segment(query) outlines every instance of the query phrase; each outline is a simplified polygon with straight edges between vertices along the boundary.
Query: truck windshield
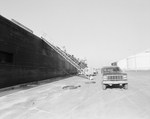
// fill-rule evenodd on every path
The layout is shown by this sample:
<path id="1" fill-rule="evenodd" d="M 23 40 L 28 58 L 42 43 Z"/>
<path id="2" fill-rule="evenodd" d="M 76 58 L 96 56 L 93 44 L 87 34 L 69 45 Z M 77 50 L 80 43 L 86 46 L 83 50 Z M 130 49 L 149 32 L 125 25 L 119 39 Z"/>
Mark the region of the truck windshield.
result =
<path id="1" fill-rule="evenodd" d="M 110 68 L 105 68 L 103 69 L 103 73 L 118 72 L 121 72 L 121 70 L 117 67 L 114 68 L 114 67 Z"/>

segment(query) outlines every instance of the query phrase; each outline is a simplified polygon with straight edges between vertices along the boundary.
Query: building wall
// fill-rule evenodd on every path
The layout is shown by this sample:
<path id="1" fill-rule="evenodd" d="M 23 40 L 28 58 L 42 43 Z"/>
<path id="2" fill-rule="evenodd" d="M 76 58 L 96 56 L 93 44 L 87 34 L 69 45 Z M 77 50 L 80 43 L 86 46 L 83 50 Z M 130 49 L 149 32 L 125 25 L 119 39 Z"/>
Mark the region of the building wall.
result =
<path id="1" fill-rule="evenodd" d="M 127 68 L 127 61 L 128 60 L 125 59 L 121 60 L 117 62 L 117 66 L 119 66 L 122 70 L 126 70 Z"/>
<path id="2" fill-rule="evenodd" d="M 141 53 L 137 54 L 136 54 L 132 56 L 126 58 L 117 62 L 117 66 L 118 66 L 123 70 L 150 70 L 150 50 L 147 50 Z"/>
<path id="3" fill-rule="evenodd" d="M 142 52 L 144 53 L 137 54 L 127 58 L 127 65 L 128 65 L 127 69 L 130 70 L 150 70 L 150 53 L 148 52 Z"/>

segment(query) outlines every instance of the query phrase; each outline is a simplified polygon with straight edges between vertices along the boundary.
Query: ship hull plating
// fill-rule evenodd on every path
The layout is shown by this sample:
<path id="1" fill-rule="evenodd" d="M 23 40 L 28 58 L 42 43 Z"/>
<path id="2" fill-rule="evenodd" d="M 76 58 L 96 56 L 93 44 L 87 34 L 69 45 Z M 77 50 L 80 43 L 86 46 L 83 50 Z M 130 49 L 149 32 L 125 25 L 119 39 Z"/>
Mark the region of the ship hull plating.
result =
<path id="1" fill-rule="evenodd" d="M 1 16 L 0 17 L 0 88 L 2 88 L 11 86 L 30 82 L 43 80 L 45 79 L 57 77 L 64 76 L 72 74 L 77 74 L 77 69 L 64 58 L 40 38 L 29 32 L 20 27 L 12 22 Z"/>

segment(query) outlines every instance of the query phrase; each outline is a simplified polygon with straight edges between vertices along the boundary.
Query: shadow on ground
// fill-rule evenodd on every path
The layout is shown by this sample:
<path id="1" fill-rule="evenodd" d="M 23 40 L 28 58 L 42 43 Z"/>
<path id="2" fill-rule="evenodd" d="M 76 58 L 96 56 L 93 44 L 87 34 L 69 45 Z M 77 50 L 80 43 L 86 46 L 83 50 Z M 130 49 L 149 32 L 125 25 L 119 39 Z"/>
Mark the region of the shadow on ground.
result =
<path id="1" fill-rule="evenodd" d="M 76 75 L 82 78 L 89 79 L 88 77 L 82 74 L 78 75 Z"/>
<path id="2" fill-rule="evenodd" d="M 30 89 L 31 88 L 40 86 L 45 84 L 54 82 L 62 80 L 68 78 L 75 76 L 76 75 L 69 75 L 71 76 L 59 77 L 55 78 L 57 77 L 53 78 L 52 78 L 40 81 L 32 82 L 24 84 L 22 84 L 15 86 L 10 87 L 2 89 L 0 89 L 0 97 L 10 94 L 20 91 Z"/>

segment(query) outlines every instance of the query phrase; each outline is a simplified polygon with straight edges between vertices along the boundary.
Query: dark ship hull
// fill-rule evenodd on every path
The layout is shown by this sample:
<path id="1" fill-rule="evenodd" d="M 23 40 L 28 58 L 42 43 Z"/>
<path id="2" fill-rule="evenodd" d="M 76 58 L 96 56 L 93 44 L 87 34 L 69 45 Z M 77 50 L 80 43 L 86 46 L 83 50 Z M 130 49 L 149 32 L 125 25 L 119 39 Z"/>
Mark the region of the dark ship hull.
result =
<path id="1" fill-rule="evenodd" d="M 77 69 L 63 57 L 51 47 L 43 40 L 32 33 L 24 29 L 7 19 L 1 16 L 0 17 L 0 88 L 2 88 L 25 83 L 43 80 L 45 79 L 64 76 L 72 74 L 77 74 Z"/>

